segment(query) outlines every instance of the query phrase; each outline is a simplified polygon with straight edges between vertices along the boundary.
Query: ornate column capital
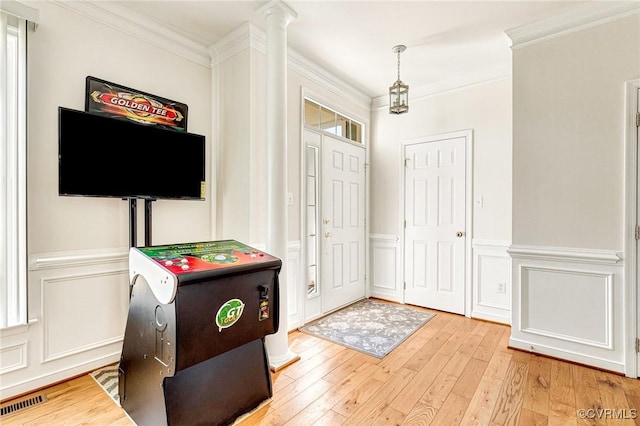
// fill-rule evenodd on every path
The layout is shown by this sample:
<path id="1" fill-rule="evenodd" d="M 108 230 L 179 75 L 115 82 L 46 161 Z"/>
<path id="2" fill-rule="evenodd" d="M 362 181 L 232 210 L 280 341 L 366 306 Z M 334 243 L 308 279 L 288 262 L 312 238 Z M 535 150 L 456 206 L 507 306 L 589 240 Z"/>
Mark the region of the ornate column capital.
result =
<path id="1" fill-rule="evenodd" d="M 297 19 L 297 14 L 294 9 L 281 0 L 272 0 L 267 3 L 259 8 L 257 12 L 261 14 L 268 20 L 271 18 L 281 19 L 281 21 L 283 28 L 287 27 L 289 23 L 296 19 Z"/>

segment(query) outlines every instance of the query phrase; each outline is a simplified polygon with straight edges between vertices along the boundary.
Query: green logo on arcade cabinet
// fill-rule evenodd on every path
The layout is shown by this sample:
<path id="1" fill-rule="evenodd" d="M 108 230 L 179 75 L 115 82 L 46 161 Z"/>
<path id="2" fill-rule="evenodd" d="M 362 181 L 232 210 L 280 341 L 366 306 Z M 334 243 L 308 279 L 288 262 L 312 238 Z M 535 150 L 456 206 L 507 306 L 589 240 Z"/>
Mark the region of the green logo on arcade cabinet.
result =
<path id="1" fill-rule="evenodd" d="M 219 328 L 219 332 L 221 332 L 223 328 L 227 328 L 230 327 L 237 322 L 240 318 L 243 312 L 245 304 L 241 300 L 237 299 L 231 299 L 222 305 L 218 311 L 216 315 L 216 323 Z"/>

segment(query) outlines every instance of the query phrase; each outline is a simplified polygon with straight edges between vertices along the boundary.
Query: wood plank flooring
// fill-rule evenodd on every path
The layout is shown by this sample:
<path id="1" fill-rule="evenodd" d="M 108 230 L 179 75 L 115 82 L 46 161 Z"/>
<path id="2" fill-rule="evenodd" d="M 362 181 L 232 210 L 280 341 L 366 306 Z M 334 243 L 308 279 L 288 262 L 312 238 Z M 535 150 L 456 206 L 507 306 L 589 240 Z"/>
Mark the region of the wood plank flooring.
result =
<path id="1" fill-rule="evenodd" d="M 301 356 L 300 360 L 273 375 L 274 393 L 272 401 L 239 422 L 240 426 L 263 425 L 305 426 L 310 425 L 557 425 L 640 425 L 640 420 L 632 419 L 640 408 L 640 381 L 566 362 L 508 349 L 509 327 L 436 311 L 436 316 L 389 355 L 381 360 L 300 332 L 289 334 L 290 349 Z M 86 375 L 44 390 L 49 402 L 0 418 L 1 425 L 132 425 L 129 419 L 89 376 Z"/>

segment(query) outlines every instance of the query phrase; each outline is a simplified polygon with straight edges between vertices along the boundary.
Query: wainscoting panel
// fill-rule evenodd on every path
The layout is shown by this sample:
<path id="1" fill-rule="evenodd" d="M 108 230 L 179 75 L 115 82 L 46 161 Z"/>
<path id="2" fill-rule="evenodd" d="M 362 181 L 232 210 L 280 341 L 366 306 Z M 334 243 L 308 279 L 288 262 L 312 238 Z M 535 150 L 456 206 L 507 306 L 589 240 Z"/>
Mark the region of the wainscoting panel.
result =
<path id="1" fill-rule="evenodd" d="M 624 335 L 624 300 L 623 265 L 620 256 L 614 252 L 585 250 L 583 256 L 577 248 L 511 247 L 509 251 L 513 258 L 513 297 L 511 346 L 605 369 L 624 373 L 625 360 Z"/>
<path id="2" fill-rule="evenodd" d="M 23 342 L 9 346 L 10 345 L 4 346 L 0 349 L 0 374 L 4 374 L 27 367 L 27 353 L 28 343 L 24 340 Z"/>
<path id="3" fill-rule="evenodd" d="M 29 259 L 28 288 L 29 324 L 2 331 L 0 335 L 1 363 L 0 399 L 6 399 L 95 369 L 119 360 L 129 301 L 128 248 L 56 253 L 30 254 Z"/>
<path id="4" fill-rule="evenodd" d="M 287 308 L 288 322 L 287 327 L 289 331 L 293 330 L 302 325 L 303 321 L 301 313 L 302 309 L 304 290 L 304 280 L 301 279 L 302 270 L 301 257 L 301 245 L 299 241 L 294 242 L 289 242 L 288 246 L 287 261 Z"/>
<path id="5" fill-rule="evenodd" d="M 511 259 L 507 251 L 510 243 L 503 241 L 472 240 L 473 264 L 472 317 L 507 324 L 511 323 Z"/>
<path id="6" fill-rule="evenodd" d="M 113 343 L 122 341 L 128 312 L 129 286 L 129 277 L 128 270 L 96 273 L 90 272 L 84 274 L 62 275 L 43 279 L 41 284 L 43 306 L 42 315 L 43 331 L 43 363 L 101 347 Z"/>
<path id="7" fill-rule="evenodd" d="M 399 302 L 403 302 L 404 290 L 402 279 L 402 266 L 401 262 L 399 237 L 393 235 L 371 234 L 370 238 L 371 266 L 370 295 L 382 299 Z"/>
<path id="8" fill-rule="evenodd" d="M 521 297 L 528 302 L 523 304 L 520 321 L 522 331 L 572 342 L 612 349 L 612 331 L 613 317 L 612 294 L 613 274 L 589 273 L 578 271 L 521 267 Z M 575 322 L 574 318 L 582 318 Z"/>

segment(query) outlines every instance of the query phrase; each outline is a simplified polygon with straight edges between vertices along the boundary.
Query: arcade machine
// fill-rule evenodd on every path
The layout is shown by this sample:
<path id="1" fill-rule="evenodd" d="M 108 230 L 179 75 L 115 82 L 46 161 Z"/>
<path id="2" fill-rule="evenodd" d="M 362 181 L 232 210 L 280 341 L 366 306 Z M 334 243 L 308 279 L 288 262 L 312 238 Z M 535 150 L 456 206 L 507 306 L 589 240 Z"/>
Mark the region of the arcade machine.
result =
<path id="1" fill-rule="evenodd" d="M 119 393 L 122 406 L 137 425 L 217 425 L 228 424 L 272 396 L 272 386 L 264 339 L 266 335 L 277 332 L 279 315 L 279 290 L 278 277 L 282 260 L 233 240 L 200 243 L 130 248 L 131 298 L 119 370 Z"/>

